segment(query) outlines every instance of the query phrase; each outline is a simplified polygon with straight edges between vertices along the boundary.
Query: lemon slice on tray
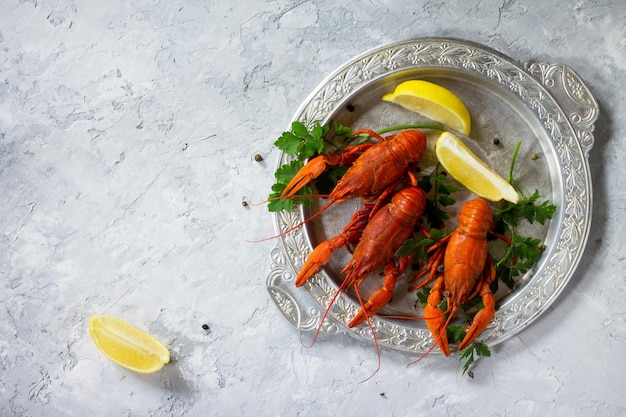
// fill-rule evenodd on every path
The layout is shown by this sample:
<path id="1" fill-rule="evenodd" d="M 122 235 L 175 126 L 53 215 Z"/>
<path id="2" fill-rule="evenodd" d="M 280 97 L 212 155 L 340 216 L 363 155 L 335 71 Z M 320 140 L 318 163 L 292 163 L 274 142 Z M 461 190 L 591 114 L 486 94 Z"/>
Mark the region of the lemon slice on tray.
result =
<path id="1" fill-rule="evenodd" d="M 465 105 L 454 93 L 443 87 L 433 83 L 423 80 L 411 80 L 400 83 L 396 88 L 394 92 L 386 94 L 382 97 L 382 100 L 397 104 L 409 110 L 422 115 L 432 120 L 440 123 L 450 129 L 455 130 L 465 135 L 469 135 L 471 128 L 471 120 L 469 112 Z"/>
<path id="2" fill-rule="evenodd" d="M 159 370 L 170 361 L 170 354 L 168 348 L 149 334 L 116 317 L 96 314 L 89 318 L 89 333 L 96 346 L 103 354 L 114 362 L 128 369 L 145 374 L 153 373 Z"/>
<path id="3" fill-rule="evenodd" d="M 491 201 L 499 201 L 503 199 L 516 204 L 519 202 L 519 195 L 511 184 L 510 184 L 471 151 L 463 142 L 450 132 L 443 132 L 437 141 L 436 146 L 436 152 L 437 158 L 446 171 L 456 180 L 471 191 L 479 196 Z"/>

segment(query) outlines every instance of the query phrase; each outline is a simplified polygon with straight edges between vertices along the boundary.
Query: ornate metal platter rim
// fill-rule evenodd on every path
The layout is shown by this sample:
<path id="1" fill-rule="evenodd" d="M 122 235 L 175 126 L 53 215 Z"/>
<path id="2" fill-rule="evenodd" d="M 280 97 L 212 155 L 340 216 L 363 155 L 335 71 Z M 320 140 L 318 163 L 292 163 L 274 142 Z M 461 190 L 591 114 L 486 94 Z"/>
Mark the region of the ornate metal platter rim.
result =
<path id="1" fill-rule="evenodd" d="M 540 121 L 556 151 L 562 197 L 557 203 L 558 212 L 553 222 L 557 225 L 553 241 L 531 280 L 520 289 L 515 299 L 498 309 L 493 321 L 480 340 L 493 346 L 511 337 L 543 313 L 562 291 L 577 267 L 588 236 L 591 214 L 591 184 L 587 156 L 593 144 L 592 129 L 598 113 L 597 104 L 578 76 L 565 66 L 531 62 L 521 65 L 497 51 L 468 41 L 444 38 L 423 38 L 393 44 L 374 49 L 349 61 L 326 78 L 307 98 L 293 117 L 309 126 L 316 122 L 326 123 L 343 101 L 364 86 L 385 75 L 413 68 L 433 67 L 450 68 L 487 79 L 519 98 Z M 323 312 L 328 306 L 336 289 L 324 273 L 319 273 L 305 285 L 306 291 L 292 288 L 294 275 L 310 251 L 304 231 L 300 229 L 281 238 L 278 246 L 272 250 L 272 270 L 267 282 L 268 291 L 284 315 L 293 325 L 302 330 L 311 330 L 319 326 Z M 375 317 L 373 323 L 380 346 L 418 353 L 425 352 L 432 342 L 429 332 Z M 321 324 L 323 330 L 330 333 L 345 332 L 372 342 L 373 337 L 367 325 L 350 330 L 345 325 L 359 307 L 341 296 L 329 314 L 330 319 Z M 274 218 L 276 229 L 280 232 L 303 219 L 302 210 L 289 213 L 277 213 Z M 279 165 L 288 161 L 288 157 L 282 155 Z"/>

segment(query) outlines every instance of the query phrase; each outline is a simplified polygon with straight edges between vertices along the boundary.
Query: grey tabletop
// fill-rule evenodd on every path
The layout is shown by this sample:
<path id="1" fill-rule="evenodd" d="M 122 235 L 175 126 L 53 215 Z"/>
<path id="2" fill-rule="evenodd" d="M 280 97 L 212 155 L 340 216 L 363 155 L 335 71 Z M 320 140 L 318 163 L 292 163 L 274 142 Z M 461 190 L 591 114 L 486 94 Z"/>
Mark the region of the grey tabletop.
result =
<path id="1" fill-rule="evenodd" d="M 382 1 L 350 2 L 316 1 L 160 2 L 22 1 L 0 2 L 0 412 L 3 416 L 195 416 L 344 415 L 525 416 L 534 415 L 613 416 L 626 414 L 626 397 L 621 383 L 626 369 L 625 235 L 626 195 L 624 189 L 626 133 L 626 12 L 618 1 Z M 264 286 L 273 264 L 269 253 L 276 242 L 249 242 L 275 233 L 272 217 L 261 202 L 269 192 L 280 151 L 273 145 L 303 101 L 326 76 L 351 58 L 386 43 L 431 36 L 465 39 L 490 47 L 522 63 L 533 59 L 565 65 L 577 72 L 598 102 L 600 110 L 588 159 L 593 190 L 593 214 L 588 242 L 579 265 L 567 286 L 544 314 L 473 365 L 471 377 L 461 372 L 457 359 L 433 355 L 408 367 L 416 356 L 392 350 L 382 350 L 380 371 L 367 380 L 378 363 L 373 345 L 342 335 L 324 337 L 310 349 L 304 347 L 298 331 L 283 317 Z M 88 319 L 94 313 L 121 317 L 165 342 L 173 360 L 156 374 L 140 375 L 112 363 L 97 350 L 88 333 Z"/>

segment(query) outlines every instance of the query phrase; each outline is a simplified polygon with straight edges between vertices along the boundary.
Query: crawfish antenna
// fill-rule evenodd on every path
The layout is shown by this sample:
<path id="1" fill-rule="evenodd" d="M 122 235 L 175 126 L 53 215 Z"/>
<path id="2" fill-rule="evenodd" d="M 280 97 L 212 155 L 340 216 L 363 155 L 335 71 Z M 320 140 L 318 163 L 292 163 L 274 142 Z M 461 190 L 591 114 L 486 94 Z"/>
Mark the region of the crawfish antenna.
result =
<path id="1" fill-rule="evenodd" d="M 377 366 L 373 373 L 362 381 L 362 383 L 366 382 L 375 376 L 379 371 L 381 367 L 381 357 L 380 348 L 374 327 L 370 317 L 367 313 L 365 314 L 368 326 L 372 334 L 377 356 Z M 357 284 L 355 282 L 354 286 L 357 297 L 360 304 L 362 308 L 364 308 L 364 304 L 361 297 Z"/>
<path id="2" fill-rule="evenodd" d="M 412 362 L 407 365 L 407 367 L 415 364 L 419 362 L 427 356 L 438 346 L 438 342 L 441 337 L 441 335 L 436 339 L 426 352 L 422 354 L 419 358 Z"/>
<path id="3" fill-rule="evenodd" d="M 340 286 L 335 293 L 333 297 L 330 301 L 329 304 L 321 318 L 320 323 L 317 328 L 315 334 L 311 343 L 307 345 L 302 339 L 302 332 L 300 332 L 300 338 L 302 346 L 306 348 L 311 348 L 315 344 L 318 337 L 322 329 L 325 320 L 329 313 L 331 308 L 342 291 L 346 286 L 346 282 L 345 280 Z"/>
<path id="4" fill-rule="evenodd" d="M 275 239 L 286 235 L 307 223 L 308 222 L 314 219 L 320 215 L 324 212 L 332 205 L 339 201 L 331 200 L 319 209 L 320 210 L 306 219 L 291 227 L 277 235 L 257 240 L 247 240 L 248 242 L 253 243 L 258 243 L 266 241 Z"/>

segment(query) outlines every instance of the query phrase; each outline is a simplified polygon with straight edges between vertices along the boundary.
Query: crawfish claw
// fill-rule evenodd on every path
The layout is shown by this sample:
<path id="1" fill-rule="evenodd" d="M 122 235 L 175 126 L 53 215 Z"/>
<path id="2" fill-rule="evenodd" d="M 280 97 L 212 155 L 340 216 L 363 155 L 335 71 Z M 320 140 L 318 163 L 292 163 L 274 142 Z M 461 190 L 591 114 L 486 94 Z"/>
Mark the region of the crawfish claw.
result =
<path id="1" fill-rule="evenodd" d="M 355 327 L 367 320 L 367 318 L 375 314 L 391 301 L 393 291 L 385 287 L 382 287 L 373 293 L 365 304 L 363 305 L 361 309 L 348 324 L 349 329 Z"/>
<path id="2" fill-rule="evenodd" d="M 373 293 L 348 325 L 349 328 L 353 328 L 362 323 L 370 317 L 377 313 L 387 305 L 391 300 L 393 295 L 393 291 L 396 285 L 398 277 L 403 273 L 411 258 L 406 257 L 401 259 L 400 260 L 398 266 L 392 261 L 387 264 L 384 269 L 385 276 L 382 287 Z"/>
<path id="3" fill-rule="evenodd" d="M 458 350 L 464 350 L 477 337 L 482 333 L 494 317 L 495 311 L 495 300 L 487 282 L 483 282 L 481 286 L 481 295 L 484 306 L 474 317 L 472 323 L 463 340 L 459 345 Z"/>
<path id="4" fill-rule="evenodd" d="M 295 283 L 296 287 L 300 287 L 323 266 L 328 263 L 332 256 L 333 252 L 346 244 L 348 240 L 348 236 L 344 235 L 338 235 L 331 239 L 323 242 L 316 246 L 307 259 L 297 277 Z"/>
<path id="5" fill-rule="evenodd" d="M 441 275 L 437 280 L 431 290 L 427 300 L 427 304 L 424 308 L 424 317 L 429 330 L 435 339 L 435 341 L 444 355 L 449 357 L 450 353 L 450 349 L 447 336 L 447 322 L 445 313 L 438 307 L 443 297 L 444 278 Z"/>
<path id="6" fill-rule="evenodd" d="M 327 166 L 326 157 L 321 155 L 309 160 L 296 175 L 290 181 L 282 192 L 281 197 L 286 198 L 291 198 L 301 189 L 314 179 L 318 177 L 323 173 Z"/>

